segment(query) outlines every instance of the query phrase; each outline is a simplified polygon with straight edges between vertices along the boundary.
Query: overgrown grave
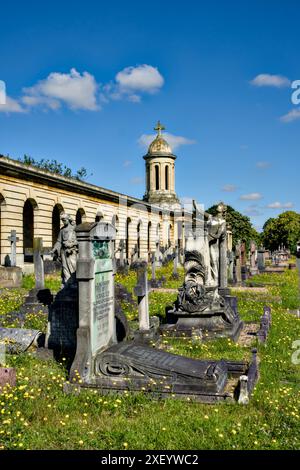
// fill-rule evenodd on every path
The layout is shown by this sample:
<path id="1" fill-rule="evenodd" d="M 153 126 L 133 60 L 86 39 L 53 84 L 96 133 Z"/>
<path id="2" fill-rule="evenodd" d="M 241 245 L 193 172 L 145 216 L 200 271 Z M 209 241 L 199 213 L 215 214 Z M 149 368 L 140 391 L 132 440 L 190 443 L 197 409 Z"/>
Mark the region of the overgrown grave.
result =
<path id="1" fill-rule="evenodd" d="M 79 390 L 83 388 L 93 388 L 105 393 L 116 391 L 142 391 L 158 396 L 189 397 L 200 401 L 209 402 L 222 401 L 235 398 L 225 390 L 229 377 L 236 377 L 238 387 L 239 377 L 257 369 L 255 360 L 250 363 L 221 360 L 217 361 L 203 361 L 173 354 L 152 347 L 138 340 L 118 342 L 116 336 L 114 300 L 114 276 L 112 258 L 112 249 L 114 237 L 114 226 L 100 222 L 96 224 L 83 224 L 76 229 L 79 248 L 79 255 L 77 264 L 79 327 L 77 331 L 77 343 L 76 354 L 70 371 L 70 383 L 65 385 L 66 391 Z M 151 328 L 146 304 L 147 294 L 146 270 L 145 265 L 137 266 L 139 281 L 136 292 L 140 298 L 140 331 L 144 333 Z M 253 381 L 249 381 L 249 387 L 253 388 Z"/>

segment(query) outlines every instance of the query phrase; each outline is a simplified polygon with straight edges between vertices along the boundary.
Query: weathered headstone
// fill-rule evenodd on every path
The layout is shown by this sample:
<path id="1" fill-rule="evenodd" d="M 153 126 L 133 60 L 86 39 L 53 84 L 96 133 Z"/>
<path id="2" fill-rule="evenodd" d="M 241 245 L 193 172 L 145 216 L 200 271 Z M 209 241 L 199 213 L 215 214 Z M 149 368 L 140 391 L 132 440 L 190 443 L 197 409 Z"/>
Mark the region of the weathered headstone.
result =
<path id="1" fill-rule="evenodd" d="M 233 251 L 229 251 L 227 252 L 228 266 L 228 282 L 232 283 L 234 280 L 234 256 Z"/>
<path id="2" fill-rule="evenodd" d="M 144 260 L 136 263 L 132 266 L 137 272 L 137 284 L 133 291 L 138 298 L 138 305 L 139 327 L 140 332 L 149 331 L 150 327 L 149 315 L 148 296 L 148 291 L 147 268 L 147 264 Z"/>
<path id="3" fill-rule="evenodd" d="M 258 249 L 257 258 L 258 270 L 261 272 L 265 271 L 265 263 L 264 252 L 265 252 L 264 248 L 260 248 Z"/>
<path id="4" fill-rule="evenodd" d="M 10 265 L 11 267 L 15 267 L 16 265 L 16 245 L 19 240 L 19 239 L 16 234 L 16 230 L 11 230 L 11 234 L 8 238 L 11 244 L 11 250 L 10 261 Z"/>
<path id="5" fill-rule="evenodd" d="M 95 373 L 95 365 L 94 361 L 96 354 L 112 345 L 116 342 L 115 314 L 114 309 L 114 275 L 112 261 L 112 242 L 115 237 L 115 228 L 110 224 L 100 222 L 96 224 L 83 224 L 75 228 L 79 247 L 79 256 L 77 262 L 77 270 L 76 275 L 79 286 L 79 327 L 77 333 L 77 344 L 76 355 L 72 366 L 71 375 L 75 376 L 75 369 L 85 374 L 90 381 Z"/>
<path id="6" fill-rule="evenodd" d="M 235 282 L 237 285 L 240 285 L 242 281 L 241 266 L 241 259 L 240 244 L 238 243 L 235 248 L 235 262 L 234 266 Z"/>
<path id="7" fill-rule="evenodd" d="M 251 240 L 250 247 L 250 272 L 252 275 L 257 274 L 256 258 L 256 244 L 252 241 Z"/>

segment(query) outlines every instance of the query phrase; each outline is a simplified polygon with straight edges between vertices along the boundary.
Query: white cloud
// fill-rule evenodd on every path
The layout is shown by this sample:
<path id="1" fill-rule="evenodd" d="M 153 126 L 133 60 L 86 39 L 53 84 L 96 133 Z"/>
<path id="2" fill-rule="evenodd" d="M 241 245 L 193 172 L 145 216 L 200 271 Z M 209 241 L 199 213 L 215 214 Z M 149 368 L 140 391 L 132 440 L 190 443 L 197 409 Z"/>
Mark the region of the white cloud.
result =
<path id="1" fill-rule="evenodd" d="M 262 214 L 259 210 L 251 207 L 244 209 L 244 213 L 248 215 L 249 216 L 253 216 L 253 217 L 257 216 L 261 216 Z"/>
<path id="2" fill-rule="evenodd" d="M 262 193 L 254 192 L 252 193 L 251 193 L 243 195 L 240 196 L 240 200 L 259 200 L 263 198 L 264 197 L 260 194 Z"/>
<path id="3" fill-rule="evenodd" d="M 135 177 L 131 179 L 130 182 L 131 184 L 136 185 L 140 185 L 144 183 L 144 178 L 140 177 Z"/>
<path id="4" fill-rule="evenodd" d="M 49 74 L 47 78 L 39 81 L 32 86 L 23 88 L 23 95 L 19 100 L 13 99 L 8 97 L 5 105 L 0 105 L 0 112 L 25 112 L 35 107 L 42 107 L 46 109 L 56 110 L 64 104 L 72 110 L 83 110 L 96 111 L 101 109 L 101 104 L 106 104 L 113 100 L 126 100 L 136 103 L 140 103 L 142 94 L 153 94 L 159 91 L 164 83 L 164 79 L 156 67 L 146 64 L 127 67 L 118 72 L 114 80 L 102 85 L 98 83 L 93 75 L 85 71 L 81 73 L 74 68 L 71 69 L 69 73 L 53 72 Z M 3 101 L 3 84 L 0 88 L 0 103 Z"/>
<path id="5" fill-rule="evenodd" d="M 53 109 L 57 109 L 63 103 L 73 110 L 89 110 L 94 111 L 99 109 L 97 102 L 97 94 L 98 86 L 94 77 L 87 72 L 79 73 L 75 68 L 71 68 L 70 73 L 64 73 L 54 72 L 50 73 L 46 79 L 40 81 L 35 85 L 29 88 L 24 88 L 23 102 L 30 106 L 44 105 Z"/>
<path id="6" fill-rule="evenodd" d="M 271 165 L 271 163 L 266 161 L 260 161 L 256 163 L 256 167 L 261 169 L 265 169 L 270 167 Z"/>
<path id="7" fill-rule="evenodd" d="M 132 163 L 132 161 L 130 160 L 125 160 L 123 163 L 123 167 L 129 167 Z"/>
<path id="8" fill-rule="evenodd" d="M 196 143 L 196 141 L 182 136 L 178 136 L 165 132 L 163 136 L 170 146 L 173 151 L 183 145 L 188 145 Z M 138 140 L 139 144 L 144 147 L 148 147 L 153 140 L 155 139 L 156 135 L 150 134 L 142 134 Z"/>
<path id="9" fill-rule="evenodd" d="M 105 102 L 111 100 L 122 100 L 124 99 L 138 104 L 141 100 L 141 94 L 155 94 L 160 90 L 164 83 L 164 79 L 157 68 L 147 64 L 141 64 L 143 65 L 131 66 L 125 68 L 116 74 L 115 81 L 112 81 L 106 84 L 102 87 L 101 99 Z"/>
<path id="10" fill-rule="evenodd" d="M 266 86 L 273 87 L 281 88 L 282 87 L 286 87 L 290 86 L 290 80 L 286 77 L 280 75 L 262 74 L 258 74 L 254 79 L 250 81 L 251 84 L 258 87 L 262 87 Z"/>
<path id="11" fill-rule="evenodd" d="M 135 66 L 125 67 L 123 70 L 117 73 L 116 77 L 116 81 L 119 86 L 121 91 L 124 91 L 129 93 L 144 92 L 152 94 L 158 91 L 164 84 L 164 80 L 157 68 L 146 64 Z"/>
<path id="12" fill-rule="evenodd" d="M 297 108 L 292 110 L 286 114 L 282 116 L 281 117 L 280 119 L 281 121 L 286 123 L 294 121 L 300 119 L 300 108 Z"/>
<path id="13" fill-rule="evenodd" d="M 275 209 L 288 209 L 293 207 L 295 205 L 291 202 L 283 203 L 281 203 L 277 201 L 272 203 L 271 203 L 267 205 L 268 208 Z"/>
<path id="14" fill-rule="evenodd" d="M 6 96 L 6 103 L 4 104 L 0 104 L 0 112 L 11 113 L 22 113 L 26 112 L 26 109 L 20 104 L 18 100 L 11 98 L 8 96 Z"/>
<path id="15" fill-rule="evenodd" d="M 235 185 L 229 184 L 227 184 L 222 187 L 222 191 L 227 192 L 233 192 L 237 190 L 237 186 Z"/>

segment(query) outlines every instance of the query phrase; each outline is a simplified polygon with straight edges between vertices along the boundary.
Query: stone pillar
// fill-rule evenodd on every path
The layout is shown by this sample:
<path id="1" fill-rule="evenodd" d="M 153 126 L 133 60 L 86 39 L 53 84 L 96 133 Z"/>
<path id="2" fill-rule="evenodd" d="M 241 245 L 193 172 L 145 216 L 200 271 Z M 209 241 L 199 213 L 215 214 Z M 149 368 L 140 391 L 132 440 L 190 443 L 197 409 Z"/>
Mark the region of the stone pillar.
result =
<path id="1" fill-rule="evenodd" d="M 219 244 L 220 252 L 220 263 L 219 270 L 220 268 L 219 275 L 219 287 L 222 288 L 226 288 L 228 284 L 227 275 L 227 242 L 226 233 L 224 237 L 220 239 L 220 246 Z"/>
<path id="2" fill-rule="evenodd" d="M 261 271 L 265 271 L 265 260 L 264 255 L 265 251 L 264 248 L 260 248 L 258 251 L 257 256 L 258 270 Z"/>
<path id="3" fill-rule="evenodd" d="M 137 270 L 137 284 L 134 290 L 135 295 L 137 295 L 138 299 L 139 328 L 140 331 L 143 332 L 149 331 L 150 327 L 149 312 L 148 287 L 147 272 L 147 263 L 144 261 L 138 262 L 134 264 L 133 268 Z"/>

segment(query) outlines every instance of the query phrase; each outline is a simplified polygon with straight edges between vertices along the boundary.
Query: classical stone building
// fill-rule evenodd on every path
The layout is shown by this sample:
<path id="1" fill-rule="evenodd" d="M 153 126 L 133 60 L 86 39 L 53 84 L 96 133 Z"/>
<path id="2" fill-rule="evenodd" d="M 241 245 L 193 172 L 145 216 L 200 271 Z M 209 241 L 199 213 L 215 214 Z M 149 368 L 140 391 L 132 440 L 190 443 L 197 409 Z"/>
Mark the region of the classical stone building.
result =
<path id="1" fill-rule="evenodd" d="M 156 128 L 158 133 L 145 155 L 146 165 L 146 193 L 143 200 L 124 195 L 113 191 L 71 178 L 65 177 L 24 164 L 0 155 L 0 260 L 2 266 L 9 260 L 11 249 L 9 238 L 11 230 L 15 230 L 18 238 L 16 263 L 27 272 L 32 266 L 32 257 L 26 253 L 26 248 L 32 248 L 34 237 L 42 237 L 44 247 L 52 247 L 57 237 L 60 227 L 60 215 L 63 211 L 71 215 L 76 223 L 97 221 L 102 219 L 115 225 L 117 232 L 116 248 L 120 239 L 125 241 L 127 259 L 130 260 L 134 248 L 141 258 L 148 259 L 150 254 L 157 248 L 157 243 L 161 246 L 174 246 L 178 243 L 181 248 L 184 243 L 184 227 L 191 222 L 192 214 L 183 211 L 175 192 L 175 158 L 170 147 L 161 134 L 162 127 L 159 122 Z"/>

